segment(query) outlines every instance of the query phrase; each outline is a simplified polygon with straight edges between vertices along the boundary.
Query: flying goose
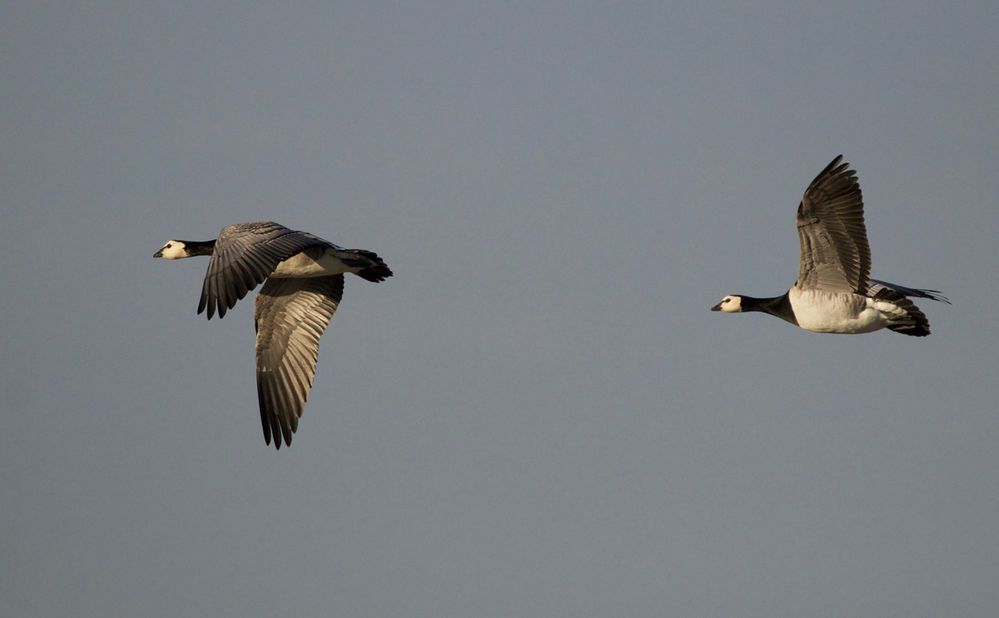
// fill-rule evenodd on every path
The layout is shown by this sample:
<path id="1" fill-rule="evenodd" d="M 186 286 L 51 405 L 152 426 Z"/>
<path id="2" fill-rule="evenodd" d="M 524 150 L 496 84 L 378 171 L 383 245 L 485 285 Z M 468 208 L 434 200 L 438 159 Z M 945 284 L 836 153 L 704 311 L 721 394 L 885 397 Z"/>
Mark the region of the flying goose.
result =
<path id="1" fill-rule="evenodd" d="M 217 312 L 220 318 L 251 290 L 266 280 L 256 298 L 254 316 L 256 335 L 256 367 L 258 399 L 265 442 L 280 449 L 282 442 L 290 446 L 315 376 L 320 338 L 342 299 L 345 272 L 350 272 L 372 282 L 381 282 L 394 274 L 376 253 L 369 251 L 343 248 L 306 232 L 294 231 L 273 222 L 249 222 L 224 227 L 216 240 L 200 241 L 169 240 L 153 257 L 173 260 L 205 255 L 211 257 L 203 285 L 198 310 L 199 314 L 207 310 L 208 320 Z"/>
<path id="2" fill-rule="evenodd" d="M 756 311 L 770 314 L 812 332 L 856 334 L 872 332 L 884 328 L 907 335 L 921 337 L 931 334 L 925 314 L 906 297 L 924 298 L 949 303 L 938 291 L 911 288 L 870 278 L 871 258 L 864 220 L 862 196 L 856 175 L 840 154 L 809 185 L 797 210 L 797 227 L 800 243 L 800 262 L 797 280 L 787 293 L 773 298 L 756 298 L 744 295 L 728 295 L 710 310 L 731 313 Z"/>

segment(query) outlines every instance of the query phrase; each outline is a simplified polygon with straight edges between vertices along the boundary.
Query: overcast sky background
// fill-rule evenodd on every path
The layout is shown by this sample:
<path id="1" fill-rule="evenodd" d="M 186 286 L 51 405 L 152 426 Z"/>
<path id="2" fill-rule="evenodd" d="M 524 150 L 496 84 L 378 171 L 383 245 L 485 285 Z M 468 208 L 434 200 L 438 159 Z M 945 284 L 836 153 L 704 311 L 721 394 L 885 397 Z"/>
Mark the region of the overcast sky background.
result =
<path id="1" fill-rule="evenodd" d="M 0 598 L 9 617 L 208 616 L 495 617 L 740 616 L 992 617 L 999 606 L 999 418 L 997 403 L 999 189 L 999 4 L 988 2 L 799 3 L 535 2 L 87 3 L 4 2 L 0 7 L 1 366 L 0 371 Z M 150 257 L 169 238 L 209 240 L 226 224 L 267 219 L 384 256 L 397 276 L 377 286 L 353 277 L 322 345 L 316 383 L 292 447 L 276 452 L 262 443 L 254 382 L 252 302 L 244 299 L 222 322 L 194 315 L 207 259 L 168 263 Z M 798 251 L 793 214 L 806 184 L 839 152 L 857 168 L 865 199 L 875 278 L 944 290 L 954 305 L 920 302 L 932 325 L 931 337 L 817 335 L 762 315 L 728 316 L 707 311 L 725 294 L 779 295 L 795 280 Z"/>

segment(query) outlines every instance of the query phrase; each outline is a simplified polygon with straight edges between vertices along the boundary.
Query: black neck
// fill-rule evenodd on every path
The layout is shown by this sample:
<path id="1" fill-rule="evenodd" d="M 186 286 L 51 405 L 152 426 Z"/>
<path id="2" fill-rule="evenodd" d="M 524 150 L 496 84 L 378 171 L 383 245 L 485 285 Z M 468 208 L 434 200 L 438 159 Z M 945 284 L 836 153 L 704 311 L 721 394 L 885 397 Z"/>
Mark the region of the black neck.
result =
<path id="1" fill-rule="evenodd" d="M 756 298 L 742 295 L 741 308 L 743 312 L 763 312 L 783 319 L 793 324 L 797 324 L 787 293 L 780 296 L 769 298 Z"/>
<path id="2" fill-rule="evenodd" d="M 184 243 L 185 249 L 189 255 L 212 255 L 216 241 L 215 239 L 207 241 L 183 241 Z"/>

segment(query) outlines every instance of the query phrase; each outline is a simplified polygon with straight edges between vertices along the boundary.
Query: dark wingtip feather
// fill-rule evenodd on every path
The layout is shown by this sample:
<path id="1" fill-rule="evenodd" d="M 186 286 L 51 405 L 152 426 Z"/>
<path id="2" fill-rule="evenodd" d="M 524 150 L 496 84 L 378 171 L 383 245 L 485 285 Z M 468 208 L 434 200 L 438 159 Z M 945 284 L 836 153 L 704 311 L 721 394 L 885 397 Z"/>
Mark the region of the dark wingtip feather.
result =
<path id="1" fill-rule="evenodd" d="M 921 289 L 921 292 L 925 293 L 925 297 L 936 301 L 941 302 L 948 304 L 952 304 L 950 300 L 942 294 L 939 290 Z"/>
<path id="2" fill-rule="evenodd" d="M 827 173 L 841 163 L 843 159 L 843 154 L 838 154 L 828 163 L 819 175 L 820 176 Z"/>
<path id="3" fill-rule="evenodd" d="M 942 294 L 939 290 L 929 289 L 912 288 L 893 283 L 875 279 L 871 279 L 871 282 L 896 291 L 904 296 L 919 298 L 925 298 L 948 304 L 952 304 L 950 300 Z"/>
<path id="4" fill-rule="evenodd" d="M 259 377 L 257 381 L 258 404 L 264 437 L 266 446 L 271 444 L 271 434 L 269 422 L 265 410 L 265 399 L 261 382 Z"/>

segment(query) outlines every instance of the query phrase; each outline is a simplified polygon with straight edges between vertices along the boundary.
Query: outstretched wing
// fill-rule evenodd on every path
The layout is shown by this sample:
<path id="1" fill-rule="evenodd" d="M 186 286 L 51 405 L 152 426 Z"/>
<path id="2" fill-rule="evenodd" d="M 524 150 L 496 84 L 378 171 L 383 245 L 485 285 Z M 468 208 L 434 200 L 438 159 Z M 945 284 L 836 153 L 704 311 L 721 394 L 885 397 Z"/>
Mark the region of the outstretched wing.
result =
<path id="1" fill-rule="evenodd" d="M 797 227 L 800 243 L 800 263 L 796 286 L 801 289 L 816 288 L 832 291 L 866 293 L 871 266 L 871 258 L 864 219 L 862 195 L 856 175 L 840 154 L 812 182 L 807 189 L 797 211 Z"/>
<path id="2" fill-rule="evenodd" d="M 946 297 L 938 290 L 912 288 L 889 282 L 873 279 L 871 279 L 868 294 L 872 296 L 876 295 L 881 289 L 886 288 L 890 289 L 906 297 L 921 298 L 925 298 L 948 304 L 952 304 L 950 300 Z"/>
<path id="3" fill-rule="evenodd" d="M 220 318 L 251 290 L 269 276 L 280 262 L 291 257 L 309 247 L 330 244 L 312 235 L 291 230 L 274 222 L 253 222 L 228 226 L 223 229 L 218 238 L 206 273 L 198 309 L 200 315 L 207 307 L 207 316 L 210 320 L 217 310 Z"/>
<path id="4" fill-rule="evenodd" d="M 257 387 L 261 419 L 265 441 L 270 444 L 272 435 L 277 449 L 284 443 L 290 445 L 313 383 L 318 357 L 319 339 L 327 327 L 342 297 L 344 281 L 343 274 L 311 278 L 268 279 L 258 294 L 255 304 Z"/>

